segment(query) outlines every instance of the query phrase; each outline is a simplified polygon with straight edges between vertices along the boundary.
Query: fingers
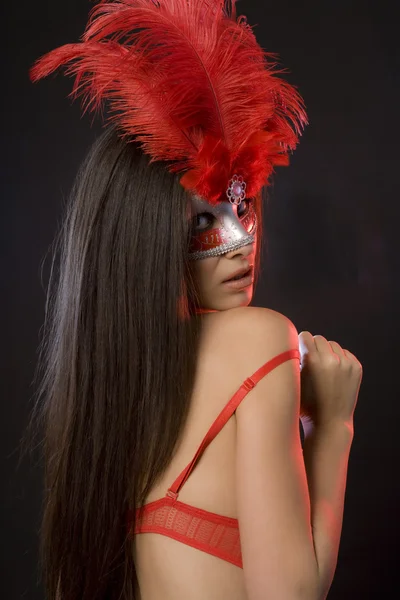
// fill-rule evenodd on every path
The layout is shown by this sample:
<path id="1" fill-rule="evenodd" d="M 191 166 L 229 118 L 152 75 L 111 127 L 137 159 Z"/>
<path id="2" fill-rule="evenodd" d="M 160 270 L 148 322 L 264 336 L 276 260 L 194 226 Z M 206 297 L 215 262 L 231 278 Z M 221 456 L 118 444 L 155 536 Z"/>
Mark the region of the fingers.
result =
<path id="1" fill-rule="evenodd" d="M 333 351 L 334 352 L 343 358 L 347 358 L 346 357 L 345 351 L 342 348 L 337 342 L 333 341 L 329 341 L 329 343 Z"/>
<path id="2" fill-rule="evenodd" d="M 354 354 L 349 351 L 350 350 L 345 349 L 344 352 L 346 356 L 352 363 L 357 370 L 362 374 L 363 370 L 362 364 L 360 362 Z"/>
<path id="3" fill-rule="evenodd" d="M 328 341 L 323 335 L 317 335 L 313 336 L 309 331 L 303 331 L 298 335 L 299 343 L 299 348 L 302 358 L 307 355 L 313 352 L 326 353 L 333 354 L 340 359 L 346 359 L 351 362 L 352 366 L 362 373 L 362 365 L 355 355 L 348 350 L 341 347 L 340 344 L 335 341 Z"/>
<path id="4" fill-rule="evenodd" d="M 316 347 L 319 352 L 332 353 L 332 349 L 329 343 L 325 337 L 321 335 L 315 335 L 314 338 Z"/>
<path id="5" fill-rule="evenodd" d="M 299 343 L 299 348 L 302 355 L 305 354 L 309 353 L 311 350 L 315 349 L 315 344 L 314 339 L 311 333 L 307 331 L 303 331 L 298 335 Z"/>
<path id="6" fill-rule="evenodd" d="M 321 353 L 325 353 L 327 352 L 331 354 L 334 350 L 331 346 L 331 343 L 327 341 L 325 337 L 321 335 L 317 335 L 313 336 L 310 332 L 304 331 L 299 334 L 299 344 L 301 353 L 308 353 L 316 350 Z M 335 342 L 333 343 L 338 345 L 340 349 L 340 345 Z M 338 353 L 336 348 L 335 352 Z"/>
<path id="7" fill-rule="evenodd" d="M 336 342 L 328 342 L 324 336 L 320 335 L 312 336 L 310 332 L 301 332 L 299 335 L 299 346 L 301 354 L 301 364 L 302 368 L 308 361 L 319 359 L 329 360 L 329 364 L 336 365 L 342 360 L 346 358 L 340 345 Z"/>

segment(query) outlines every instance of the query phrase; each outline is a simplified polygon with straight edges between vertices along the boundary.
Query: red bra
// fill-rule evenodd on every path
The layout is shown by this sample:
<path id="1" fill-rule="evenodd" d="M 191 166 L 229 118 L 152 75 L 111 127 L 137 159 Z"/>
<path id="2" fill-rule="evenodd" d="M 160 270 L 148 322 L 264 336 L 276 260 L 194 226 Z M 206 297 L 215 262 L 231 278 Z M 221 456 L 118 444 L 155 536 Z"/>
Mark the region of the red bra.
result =
<path id="1" fill-rule="evenodd" d="M 185 468 L 170 487 L 165 496 L 136 509 L 135 527 L 133 533 L 131 523 L 133 510 L 127 510 L 127 524 L 130 535 L 149 532 L 161 534 L 218 557 L 242 568 L 242 562 L 238 519 L 217 514 L 182 502 L 177 499 L 179 491 L 188 477 L 202 453 L 208 445 L 216 436 L 235 411 L 237 407 L 250 390 L 267 374 L 279 365 L 294 357 L 300 359 L 300 350 L 294 349 L 281 353 L 260 367 L 252 376 L 247 378 L 219 414 L 205 436 L 192 460 Z"/>

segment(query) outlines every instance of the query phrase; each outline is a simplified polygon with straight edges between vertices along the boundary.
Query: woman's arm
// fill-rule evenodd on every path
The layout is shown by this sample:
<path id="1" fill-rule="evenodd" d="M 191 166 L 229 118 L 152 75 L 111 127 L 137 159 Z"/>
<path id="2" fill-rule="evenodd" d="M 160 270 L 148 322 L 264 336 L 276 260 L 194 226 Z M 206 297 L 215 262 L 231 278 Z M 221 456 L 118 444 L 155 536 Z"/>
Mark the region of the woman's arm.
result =
<path id="1" fill-rule="evenodd" d="M 303 447 L 303 453 L 309 491 L 311 510 L 311 522 L 314 546 L 317 565 L 317 585 L 315 597 L 319 600 L 325 600 L 331 585 L 336 567 L 339 548 L 342 525 L 348 462 L 353 436 L 353 423 L 338 422 L 333 424 L 313 427 L 306 435 Z"/>
<path id="2" fill-rule="evenodd" d="M 343 410 L 347 418 L 340 419 L 334 407 L 341 407 L 341 401 L 337 394 L 343 377 L 347 388 L 353 376 L 351 371 L 336 372 L 337 365 L 331 361 L 320 371 L 324 382 L 321 393 L 328 408 L 321 411 L 321 415 L 332 418 L 321 419 L 311 432 L 305 427 L 305 440 L 301 449 L 298 421 L 300 414 L 301 373 L 298 360 L 290 360 L 277 367 L 260 380 L 241 402 L 236 411 L 236 461 L 237 505 L 245 585 L 249 600 L 264 600 L 267 596 L 279 600 L 325 600 L 336 567 L 342 522 L 348 460 L 353 436 L 353 422 L 348 410 Z M 298 345 L 298 334 L 294 325 L 282 315 L 267 310 L 247 309 L 236 314 L 229 331 L 235 334 L 231 344 L 233 354 L 241 357 L 233 365 L 243 371 L 243 378 L 266 360 Z M 332 368 L 336 377 L 335 393 L 330 395 Z M 242 350 L 235 347 L 235 339 L 241 339 Z M 228 331 L 222 338 L 230 341 Z M 347 405 L 351 401 L 347 397 L 343 402 Z"/>

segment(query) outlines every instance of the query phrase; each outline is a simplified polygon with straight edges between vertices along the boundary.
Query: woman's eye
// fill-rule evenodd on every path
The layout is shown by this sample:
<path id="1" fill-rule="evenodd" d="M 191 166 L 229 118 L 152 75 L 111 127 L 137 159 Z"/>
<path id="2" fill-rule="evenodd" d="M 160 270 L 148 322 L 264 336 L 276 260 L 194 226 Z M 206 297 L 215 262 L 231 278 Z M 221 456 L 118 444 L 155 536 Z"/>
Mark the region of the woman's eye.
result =
<path id="1" fill-rule="evenodd" d="M 202 230 L 207 229 L 208 226 L 213 223 L 214 216 L 209 213 L 205 212 L 204 213 L 200 213 L 194 217 L 193 218 L 193 227 L 198 230 Z"/>
<path id="2" fill-rule="evenodd" d="M 193 217 L 192 222 L 192 228 L 198 231 L 198 230 L 202 231 L 208 229 L 213 224 L 215 217 L 212 213 L 204 212 L 198 214 Z M 245 199 L 238 205 L 237 210 L 237 214 L 238 218 L 242 218 L 248 213 L 251 200 L 249 199 Z"/>

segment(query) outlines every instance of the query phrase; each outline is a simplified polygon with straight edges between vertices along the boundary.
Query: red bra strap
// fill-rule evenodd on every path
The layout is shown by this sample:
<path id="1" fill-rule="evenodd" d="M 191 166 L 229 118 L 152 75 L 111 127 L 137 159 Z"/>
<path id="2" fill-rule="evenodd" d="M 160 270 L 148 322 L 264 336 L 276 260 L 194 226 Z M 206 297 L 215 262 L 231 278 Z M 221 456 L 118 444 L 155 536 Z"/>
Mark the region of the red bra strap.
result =
<path id="1" fill-rule="evenodd" d="M 250 390 L 267 374 L 276 367 L 290 359 L 295 358 L 300 359 L 300 353 L 298 349 L 293 349 L 284 352 L 271 359 L 263 365 L 252 375 L 245 380 L 237 391 L 225 406 L 217 417 L 205 436 L 191 462 L 187 465 L 168 490 L 166 495 L 176 500 L 180 487 L 184 484 L 202 453 L 223 427 L 235 411 L 237 407 Z"/>

